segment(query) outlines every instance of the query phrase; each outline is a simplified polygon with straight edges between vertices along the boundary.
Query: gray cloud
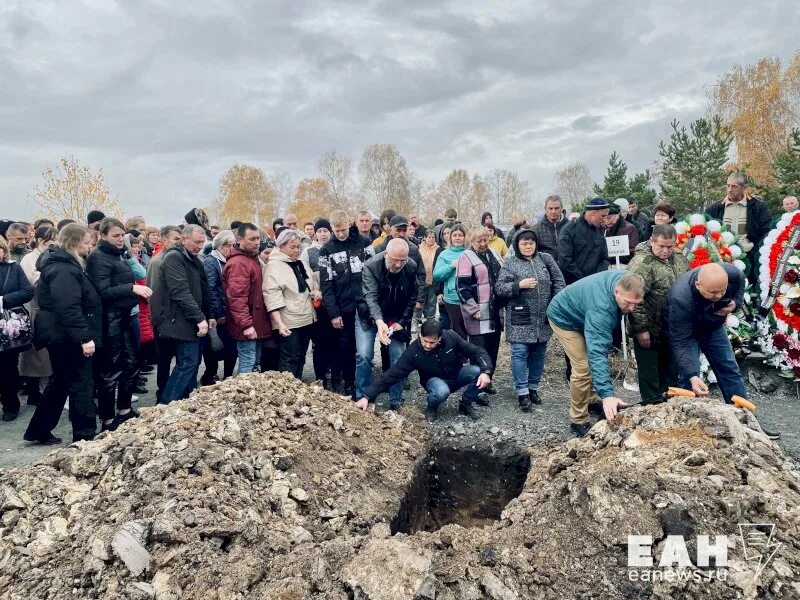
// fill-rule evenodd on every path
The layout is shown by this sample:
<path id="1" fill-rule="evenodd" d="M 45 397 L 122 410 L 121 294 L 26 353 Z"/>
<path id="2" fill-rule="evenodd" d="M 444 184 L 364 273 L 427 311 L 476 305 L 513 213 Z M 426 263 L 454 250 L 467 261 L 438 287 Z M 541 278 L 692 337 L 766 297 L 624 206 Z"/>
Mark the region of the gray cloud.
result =
<path id="1" fill-rule="evenodd" d="M 105 172 L 123 207 L 164 223 L 213 198 L 221 174 L 234 162 L 245 161 L 268 170 L 290 170 L 296 179 L 315 174 L 318 157 L 331 148 L 356 158 L 367 144 L 393 142 L 425 180 L 437 180 L 456 167 L 484 173 L 496 167 L 515 169 L 539 196 L 547 195 L 555 169 L 577 160 L 587 162 L 595 178 L 601 177 L 611 150 L 617 150 L 633 171 L 644 170 L 657 155 L 658 141 L 668 136 L 671 119 L 690 120 L 705 112 L 705 89 L 736 62 L 751 63 L 765 55 L 791 56 L 800 9 L 788 0 L 758 6 L 738 0 L 720 7 L 686 1 L 671 3 L 522 2 L 496 3 L 363 2 L 243 3 L 141 2 L 102 6 L 14 0 L 0 8 L 0 216 L 31 217 L 34 207 L 21 208 L 44 168 L 66 153 Z"/>

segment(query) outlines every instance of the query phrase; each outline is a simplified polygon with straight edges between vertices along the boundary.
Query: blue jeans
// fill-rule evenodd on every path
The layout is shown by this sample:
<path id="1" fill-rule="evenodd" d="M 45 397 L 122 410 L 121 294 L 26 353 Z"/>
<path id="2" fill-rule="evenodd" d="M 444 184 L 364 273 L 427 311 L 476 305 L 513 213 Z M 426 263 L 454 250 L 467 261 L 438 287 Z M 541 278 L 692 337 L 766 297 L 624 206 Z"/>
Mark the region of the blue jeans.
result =
<path id="1" fill-rule="evenodd" d="M 446 401 L 450 394 L 466 386 L 462 394 L 461 405 L 468 405 L 475 402 L 479 394 L 479 390 L 476 384 L 481 372 L 480 367 L 473 365 L 465 365 L 460 370 L 455 379 L 444 379 L 437 377 L 430 378 L 425 387 L 428 394 L 427 399 L 428 407 L 436 409 L 441 404 Z"/>
<path id="2" fill-rule="evenodd" d="M 201 341 L 181 341 L 175 340 L 175 351 L 176 363 L 168 379 L 160 400 L 160 404 L 168 404 L 173 401 L 188 397 L 197 386 L 197 377 L 201 356 Z"/>
<path id="3" fill-rule="evenodd" d="M 361 318 L 355 317 L 356 365 L 355 381 L 357 398 L 362 398 L 366 389 L 372 384 L 372 376 L 375 340 L 377 335 L 377 328 L 374 324 L 366 329 L 363 329 Z M 399 359 L 406 347 L 406 343 L 390 338 L 390 344 L 388 348 L 391 365 Z M 390 387 L 389 394 L 390 406 L 399 405 L 402 401 L 404 382 L 402 381 Z"/>
<path id="4" fill-rule="evenodd" d="M 237 340 L 237 348 L 239 365 L 238 370 L 238 374 L 246 373 L 250 373 L 254 371 L 255 366 L 260 364 L 261 348 L 261 340 Z"/>
<path id="5" fill-rule="evenodd" d="M 717 377 L 717 383 L 723 395 L 725 402 L 730 403 L 733 395 L 738 395 L 747 399 L 747 394 L 742 376 L 734 355 L 731 344 L 723 327 L 720 327 L 707 336 L 697 338 L 698 346 L 708 360 L 711 368 Z M 682 371 L 679 375 L 679 386 L 685 389 L 692 389 L 688 379 Z"/>
<path id="6" fill-rule="evenodd" d="M 517 395 L 527 395 L 529 390 L 537 390 L 543 371 L 547 346 L 547 342 L 532 343 L 511 342 L 511 369 Z"/>

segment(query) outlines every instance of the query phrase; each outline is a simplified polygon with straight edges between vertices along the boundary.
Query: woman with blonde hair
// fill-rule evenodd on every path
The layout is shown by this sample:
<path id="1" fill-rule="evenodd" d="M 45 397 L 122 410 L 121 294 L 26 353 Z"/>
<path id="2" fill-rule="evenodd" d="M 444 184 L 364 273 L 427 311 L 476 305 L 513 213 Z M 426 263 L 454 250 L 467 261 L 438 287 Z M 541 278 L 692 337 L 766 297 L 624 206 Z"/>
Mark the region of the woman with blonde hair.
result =
<path id="1" fill-rule="evenodd" d="M 469 231 L 469 246 L 459 257 L 456 268 L 457 288 L 464 325 L 468 335 L 469 342 L 485 349 L 488 353 L 495 369 L 503 325 L 501 317 L 502 302 L 495 296 L 495 287 L 501 268 L 501 260 L 495 251 L 489 247 L 489 232 L 482 225 Z M 496 393 L 491 384 L 485 391 L 491 394 Z"/>
<path id="2" fill-rule="evenodd" d="M 52 435 L 52 431 L 58 424 L 66 399 L 70 398 L 70 418 L 73 430 L 73 441 L 92 439 L 96 432 L 96 410 L 93 398 L 93 355 L 102 342 L 102 303 L 99 293 L 85 271 L 85 260 L 88 255 L 91 238 L 88 229 L 76 224 L 69 224 L 59 232 L 59 248 L 50 252 L 48 260 L 42 265 L 37 290 L 37 298 L 39 305 L 35 334 L 36 348 L 47 348 L 53 367 L 52 383 L 47 387 L 24 435 L 25 440 L 48 445 L 60 443 L 60 439 Z"/>

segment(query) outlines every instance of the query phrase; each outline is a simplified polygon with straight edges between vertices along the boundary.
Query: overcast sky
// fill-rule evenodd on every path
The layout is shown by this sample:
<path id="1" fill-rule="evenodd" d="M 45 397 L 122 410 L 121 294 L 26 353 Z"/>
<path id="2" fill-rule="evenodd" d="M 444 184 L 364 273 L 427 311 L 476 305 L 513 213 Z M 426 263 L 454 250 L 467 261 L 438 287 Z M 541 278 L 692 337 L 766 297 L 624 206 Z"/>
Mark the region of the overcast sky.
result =
<path id="1" fill-rule="evenodd" d="M 44 169 L 68 153 L 94 168 L 102 167 L 125 212 L 144 214 L 153 224 L 177 221 L 190 207 L 207 205 L 216 194 L 220 175 L 238 161 L 272 171 L 289 170 L 295 180 L 316 174 L 316 161 L 327 149 L 358 158 L 365 145 L 393 142 L 424 180 L 439 180 L 455 167 L 485 173 L 494 168 L 509 168 L 530 182 L 535 197 L 544 197 L 552 188 L 554 170 L 576 161 L 587 162 L 595 180 L 602 177 L 610 151 L 616 149 L 634 171 L 644 170 L 657 155 L 658 142 L 669 135 L 669 121 L 694 119 L 706 112 L 706 89 L 735 63 L 750 63 L 772 54 L 787 60 L 799 47 L 800 2 L 793 0 L 767 2 L 641 1 L 481 2 L 296 0 L 292 2 L 201 0 L 62 1 L 2 0 L 0 16 L 0 217 L 31 218 L 36 210 L 29 198 Z"/>

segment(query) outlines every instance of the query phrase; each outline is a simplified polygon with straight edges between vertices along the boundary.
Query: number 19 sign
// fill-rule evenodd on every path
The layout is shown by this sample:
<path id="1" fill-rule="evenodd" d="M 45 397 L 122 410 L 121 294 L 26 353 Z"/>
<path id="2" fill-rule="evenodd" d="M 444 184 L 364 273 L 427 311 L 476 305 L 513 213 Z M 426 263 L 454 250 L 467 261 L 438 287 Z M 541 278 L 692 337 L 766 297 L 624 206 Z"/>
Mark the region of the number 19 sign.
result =
<path id="1" fill-rule="evenodd" d="M 614 236 L 606 237 L 605 239 L 607 246 L 609 259 L 610 258 L 622 256 L 627 256 L 630 254 L 629 245 L 629 239 L 627 235 L 623 235 L 619 236 Z"/>

